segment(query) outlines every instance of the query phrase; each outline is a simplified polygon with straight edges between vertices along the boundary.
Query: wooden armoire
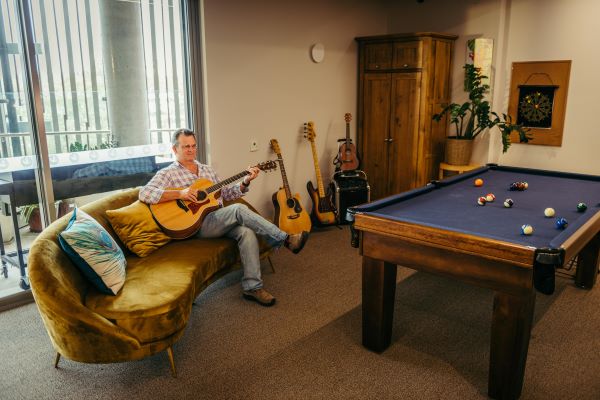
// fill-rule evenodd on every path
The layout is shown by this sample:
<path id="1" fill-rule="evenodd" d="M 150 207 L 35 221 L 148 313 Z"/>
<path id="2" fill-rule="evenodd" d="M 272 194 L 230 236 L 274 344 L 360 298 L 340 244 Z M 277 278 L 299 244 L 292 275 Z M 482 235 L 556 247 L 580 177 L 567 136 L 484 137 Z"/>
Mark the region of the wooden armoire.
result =
<path id="1" fill-rule="evenodd" d="M 362 37 L 356 38 L 359 48 L 359 82 L 357 128 L 357 140 L 361 161 L 361 167 L 367 174 L 371 190 L 371 199 L 377 199 L 423 185 L 437 177 L 439 164 L 443 159 L 447 124 L 433 122 L 431 117 L 449 103 L 451 78 L 451 69 L 454 41 L 458 36 L 428 32 Z"/>

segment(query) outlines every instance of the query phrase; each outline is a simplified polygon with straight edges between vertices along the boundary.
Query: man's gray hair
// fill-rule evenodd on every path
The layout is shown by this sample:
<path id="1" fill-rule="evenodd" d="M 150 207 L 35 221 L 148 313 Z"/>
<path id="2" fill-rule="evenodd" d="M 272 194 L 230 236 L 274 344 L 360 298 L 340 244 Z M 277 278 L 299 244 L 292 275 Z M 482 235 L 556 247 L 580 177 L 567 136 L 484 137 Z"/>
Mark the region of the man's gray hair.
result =
<path id="1" fill-rule="evenodd" d="M 175 146 L 179 144 L 178 140 L 179 136 L 183 135 L 186 136 L 193 136 L 195 140 L 196 138 L 195 133 L 191 130 L 184 128 L 180 128 L 175 131 L 172 138 L 172 145 Z"/>

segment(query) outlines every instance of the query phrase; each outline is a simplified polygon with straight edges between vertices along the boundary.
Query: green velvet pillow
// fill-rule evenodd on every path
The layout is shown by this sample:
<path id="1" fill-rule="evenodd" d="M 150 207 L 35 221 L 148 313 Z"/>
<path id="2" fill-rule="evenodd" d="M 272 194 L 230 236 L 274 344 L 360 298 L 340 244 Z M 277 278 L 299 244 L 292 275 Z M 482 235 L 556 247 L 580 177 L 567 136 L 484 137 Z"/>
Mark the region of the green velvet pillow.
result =
<path id="1" fill-rule="evenodd" d="M 128 249 L 140 257 L 145 257 L 169 242 L 171 238 L 164 234 L 161 229 L 155 221 L 148 206 L 138 200 L 132 204 L 116 210 L 107 210 L 106 214 L 114 230 Z"/>

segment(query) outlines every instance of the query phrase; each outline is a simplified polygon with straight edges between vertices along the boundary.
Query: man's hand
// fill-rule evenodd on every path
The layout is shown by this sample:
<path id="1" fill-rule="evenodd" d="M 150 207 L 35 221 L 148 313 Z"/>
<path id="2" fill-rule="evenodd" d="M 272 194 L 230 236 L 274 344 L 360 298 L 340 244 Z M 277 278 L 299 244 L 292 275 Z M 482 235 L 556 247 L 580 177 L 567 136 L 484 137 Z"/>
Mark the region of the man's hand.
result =
<path id="1" fill-rule="evenodd" d="M 196 191 L 192 190 L 189 186 L 188 188 L 180 190 L 179 193 L 179 199 L 195 202 L 197 201 L 196 195 Z"/>
<path id="2" fill-rule="evenodd" d="M 245 183 L 249 184 L 250 182 L 251 181 L 257 177 L 260 171 L 261 170 L 257 167 L 250 167 L 246 170 L 250 173 L 244 179 L 244 183 Z"/>

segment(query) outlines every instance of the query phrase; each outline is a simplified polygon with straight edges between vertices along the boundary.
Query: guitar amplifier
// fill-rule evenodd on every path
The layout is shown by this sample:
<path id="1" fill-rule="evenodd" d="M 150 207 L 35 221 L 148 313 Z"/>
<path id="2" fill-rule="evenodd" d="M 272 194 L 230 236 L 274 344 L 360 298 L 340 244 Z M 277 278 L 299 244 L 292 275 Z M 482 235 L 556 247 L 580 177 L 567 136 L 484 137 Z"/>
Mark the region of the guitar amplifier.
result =
<path id="1" fill-rule="evenodd" d="M 345 224 L 350 222 L 346 214 L 347 208 L 357 205 L 369 202 L 370 198 L 370 187 L 368 183 L 366 174 L 362 171 L 358 170 L 344 171 L 336 172 L 330 185 L 332 194 L 337 211 L 337 220 L 338 224 Z"/>

